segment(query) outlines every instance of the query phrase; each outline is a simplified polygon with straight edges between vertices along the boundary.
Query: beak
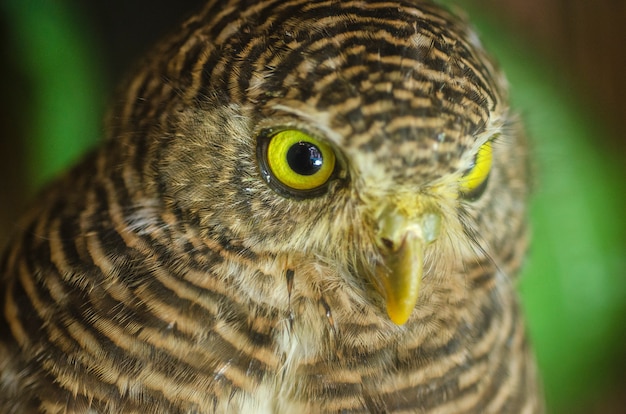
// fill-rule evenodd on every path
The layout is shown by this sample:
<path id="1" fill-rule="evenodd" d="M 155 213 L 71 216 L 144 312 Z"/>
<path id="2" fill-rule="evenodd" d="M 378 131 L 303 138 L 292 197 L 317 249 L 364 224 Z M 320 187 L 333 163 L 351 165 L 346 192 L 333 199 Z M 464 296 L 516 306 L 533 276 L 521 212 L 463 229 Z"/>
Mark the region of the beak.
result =
<path id="1" fill-rule="evenodd" d="M 378 218 L 378 230 L 376 236 L 376 243 L 383 259 L 383 263 L 376 268 L 376 276 L 385 296 L 388 316 L 396 325 L 402 325 L 407 322 L 417 302 L 424 264 L 424 251 L 426 246 L 437 238 L 440 232 L 441 216 L 436 213 L 425 213 L 416 217 L 411 217 L 407 214 L 394 208 L 385 208 Z"/>

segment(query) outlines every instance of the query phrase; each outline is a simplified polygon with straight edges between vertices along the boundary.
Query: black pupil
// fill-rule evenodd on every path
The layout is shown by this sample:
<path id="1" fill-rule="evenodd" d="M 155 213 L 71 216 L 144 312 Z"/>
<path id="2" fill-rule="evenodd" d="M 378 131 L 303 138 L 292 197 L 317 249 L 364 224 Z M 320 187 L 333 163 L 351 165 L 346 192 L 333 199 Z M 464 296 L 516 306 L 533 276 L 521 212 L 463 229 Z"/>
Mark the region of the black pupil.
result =
<path id="1" fill-rule="evenodd" d="M 287 152 L 287 161 L 291 169 L 298 174 L 308 176 L 315 174 L 321 169 L 323 162 L 322 154 L 318 147 L 308 142 L 298 142 L 289 148 Z"/>

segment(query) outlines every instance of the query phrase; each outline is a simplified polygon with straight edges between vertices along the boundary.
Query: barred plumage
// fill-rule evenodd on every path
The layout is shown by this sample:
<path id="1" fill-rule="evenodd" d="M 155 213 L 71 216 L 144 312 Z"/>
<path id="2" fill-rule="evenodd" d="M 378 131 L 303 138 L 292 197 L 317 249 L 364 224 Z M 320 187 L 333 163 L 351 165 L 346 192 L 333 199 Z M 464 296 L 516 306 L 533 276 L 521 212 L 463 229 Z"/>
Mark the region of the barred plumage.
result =
<path id="1" fill-rule="evenodd" d="M 513 284 L 525 250 L 526 149 L 524 139 L 507 106 L 506 83 L 466 24 L 427 0 L 389 1 L 212 1 L 148 56 L 125 85 L 108 121 L 108 138 L 96 152 L 45 191 L 20 224 L 0 264 L 3 308 L 0 323 L 0 408 L 1 412 L 100 413 L 321 412 L 393 412 L 472 413 L 541 412 L 535 370 Z M 328 182 L 309 193 L 285 188 L 259 160 L 266 150 L 259 142 L 284 129 L 299 129 L 333 147 L 338 164 Z M 425 241 L 423 282 L 409 319 L 395 324 L 389 305 L 394 290 L 379 283 L 396 269 L 389 259 L 404 250 L 406 236 L 399 245 L 382 233 L 388 212 L 411 222 L 406 233 Z M 459 191 L 459 182 L 478 164 L 477 150 L 493 145 L 493 168 L 469 197 Z M 432 216 L 441 217 L 441 227 L 426 241 Z"/>

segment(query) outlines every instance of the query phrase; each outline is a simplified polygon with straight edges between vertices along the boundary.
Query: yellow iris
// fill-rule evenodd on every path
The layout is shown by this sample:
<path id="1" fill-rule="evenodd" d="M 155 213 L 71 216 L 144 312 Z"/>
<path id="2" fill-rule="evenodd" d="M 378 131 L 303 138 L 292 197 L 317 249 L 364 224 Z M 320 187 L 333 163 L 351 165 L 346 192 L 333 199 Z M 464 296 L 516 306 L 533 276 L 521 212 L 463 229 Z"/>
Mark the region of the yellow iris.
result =
<path id="1" fill-rule="evenodd" d="M 481 194 L 478 194 L 486 182 L 492 166 L 493 157 L 492 152 L 492 142 L 488 141 L 480 147 L 477 154 L 473 166 L 460 178 L 460 190 L 462 194 L 468 198 L 476 197 Z"/>
<path id="2" fill-rule="evenodd" d="M 266 158 L 270 171 L 279 182 L 291 189 L 305 191 L 315 189 L 325 184 L 331 176 L 335 167 L 335 155 L 330 145 L 311 136 L 299 130 L 290 129 L 281 131 L 272 136 L 268 145 Z"/>

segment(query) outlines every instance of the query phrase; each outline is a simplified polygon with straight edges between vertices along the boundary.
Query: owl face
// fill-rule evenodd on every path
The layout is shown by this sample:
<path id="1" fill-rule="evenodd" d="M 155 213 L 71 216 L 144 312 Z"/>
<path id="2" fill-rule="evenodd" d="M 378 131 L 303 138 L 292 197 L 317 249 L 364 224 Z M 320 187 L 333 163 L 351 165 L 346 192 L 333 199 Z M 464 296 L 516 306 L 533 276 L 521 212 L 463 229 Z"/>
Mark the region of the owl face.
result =
<path id="1" fill-rule="evenodd" d="M 463 262 L 480 256 L 498 260 L 492 249 L 506 242 L 507 232 L 499 232 L 491 241 L 477 236 L 499 220 L 518 219 L 525 190 L 522 178 L 507 175 L 510 163 L 520 164 L 509 152 L 514 140 L 509 135 L 504 81 L 465 25 L 427 3 L 399 3 L 394 9 L 379 3 L 338 4 L 331 19 L 320 19 L 312 6 L 278 6 L 270 18 L 227 8 L 233 27 L 213 27 L 211 5 L 199 19 L 196 34 L 171 50 L 176 74 L 160 93 L 173 94 L 167 119 L 161 120 L 158 132 L 164 142 L 153 169 L 165 202 L 199 227 L 205 237 L 225 240 L 239 250 L 279 256 L 297 253 L 341 269 L 351 283 L 365 284 L 384 299 L 389 317 L 398 325 L 406 322 L 419 299 L 420 283 L 446 271 L 438 262 Z M 183 60 L 195 48 L 204 50 L 194 65 Z M 432 13 L 426 20 L 420 13 Z"/>

